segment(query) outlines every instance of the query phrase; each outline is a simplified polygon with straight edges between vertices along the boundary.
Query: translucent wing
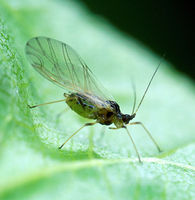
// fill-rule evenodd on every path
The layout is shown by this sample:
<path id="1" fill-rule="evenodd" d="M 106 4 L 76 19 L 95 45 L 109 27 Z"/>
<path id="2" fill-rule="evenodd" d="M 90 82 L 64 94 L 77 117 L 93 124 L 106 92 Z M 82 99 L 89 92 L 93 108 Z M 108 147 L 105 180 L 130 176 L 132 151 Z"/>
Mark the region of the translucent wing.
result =
<path id="1" fill-rule="evenodd" d="M 61 87 L 66 89 L 71 92 L 71 91 L 93 95 L 97 96 L 103 99 L 111 99 L 112 97 L 107 95 L 107 93 L 102 92 L 102 87 L 97 81 L 91 70 L 88 67 L 76 52 L 68 45 L 59 41 L 45 37 L 35 37 L 28 41 L 26 45 L 26 49 L 25 49 L 27 57 L 33 67 L 45 78 Z"/>

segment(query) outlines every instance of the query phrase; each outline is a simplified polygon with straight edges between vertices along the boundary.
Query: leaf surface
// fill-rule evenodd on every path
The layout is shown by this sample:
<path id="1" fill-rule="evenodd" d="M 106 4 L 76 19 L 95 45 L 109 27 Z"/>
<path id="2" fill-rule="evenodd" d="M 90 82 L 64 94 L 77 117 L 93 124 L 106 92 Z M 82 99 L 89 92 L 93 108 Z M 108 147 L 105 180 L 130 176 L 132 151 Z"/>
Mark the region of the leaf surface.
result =
<path id="1" fill-rule="evenodd" d="M 39 75 L 28 63 L 24 54 L 24 49 L 26 41 L 35 36 L 44 36 L 64 41 L 73 47 L 81 56 L 93 72 L 115 98 L 120 105 L 123 113 L 130 113 L 133 105 L 133 100 L 130 78 L 135 81 L 138 101 L 140 99 L 153 72 L 160 61 L 160 57 L 132 37 L 124 35 L 109 24 L 104 20 L 92 15 L 82 4 L 70 1 L 22 1 L 18 2 L 1 0 L 0 6 L 0 128 L 0 199 L 48 199 L 76 199 L 81 200 L 94 199 L 126 199 L 159 199 L 183 199 L 193 199 L 195 195 L 195 156 L 194 113 L 195 107 L 194 103 L 195 97 L 193 83 L 181 74 L 175 71 L 173 67 L 168 61 L 164 61 L 154 80 L 138 113 L 135 120 L 143 121 L 163 150 L 160 155 L 141 127 L 128 127 L 134 139 L 142 158 L 143 164 L 138 163 L 133 147 L 126 134 L 123 130 L 110 130 L 99 125 L 84 129 L 76 136 L 60 151 L 56 148 L 69 136 L 84 123 L 89 121 L 78 116 L 70 110 L 66 111 L 67 105 L 61 103 L 29 110 L 28 104 L 32 105 L 63 98 L 63 90 L 50 83 Z"/>

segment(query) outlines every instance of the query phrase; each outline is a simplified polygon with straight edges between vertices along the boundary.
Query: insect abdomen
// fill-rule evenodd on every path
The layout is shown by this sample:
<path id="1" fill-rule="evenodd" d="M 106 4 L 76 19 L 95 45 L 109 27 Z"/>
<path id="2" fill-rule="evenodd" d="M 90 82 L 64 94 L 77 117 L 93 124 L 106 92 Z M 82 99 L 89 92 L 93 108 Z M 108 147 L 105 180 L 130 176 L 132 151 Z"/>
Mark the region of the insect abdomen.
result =
<path id="1" fill-rule="evenodd" d="M 71 109 L 80 115 L 86 118 L 92 119 L 96 119 L 97 115 L 96 116 L 97 110 L 97 106 L 90 101 L 86 98 L 85 97 L 80 95 L 76 93 L 72 93 L 66 98 L 66 102 Z"/>

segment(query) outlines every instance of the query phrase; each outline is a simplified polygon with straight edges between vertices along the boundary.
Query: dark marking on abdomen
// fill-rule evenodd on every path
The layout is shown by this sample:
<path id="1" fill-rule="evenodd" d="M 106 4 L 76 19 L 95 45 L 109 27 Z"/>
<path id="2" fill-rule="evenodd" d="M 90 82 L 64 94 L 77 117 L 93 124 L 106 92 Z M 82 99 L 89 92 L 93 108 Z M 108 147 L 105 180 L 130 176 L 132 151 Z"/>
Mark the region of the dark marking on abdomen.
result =
<path id="1" fill-rule="evenodd" d="M 82 107 L 85 107 L 86 105 L 87 104 L 83 103 L 80 97 L 77 98 L 79 103 Z"/>
<path id="2" fill-rule="evenodd" d="M 77 104 L 80 104 L 85 111 L 86 106 L 89 110 L 90 108 L 92 111 L 95 107 L 96 106 L 85 103 L 85 99 L 80 97 L 81 96 L 77 96 Z"/>

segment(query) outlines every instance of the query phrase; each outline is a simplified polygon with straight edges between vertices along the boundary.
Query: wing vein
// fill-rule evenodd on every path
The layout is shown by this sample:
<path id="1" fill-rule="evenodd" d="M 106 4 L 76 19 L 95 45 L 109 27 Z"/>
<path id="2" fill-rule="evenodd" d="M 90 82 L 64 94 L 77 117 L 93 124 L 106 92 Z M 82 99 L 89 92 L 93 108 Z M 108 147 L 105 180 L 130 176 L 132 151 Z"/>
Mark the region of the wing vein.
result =
<path id="1" fill-rule="evenodd" d="M 90 95 L 95 96 L 99 99 L 110 100 L 110 96 L 106 90 L 106 95 L 102 92 L 103 86 L 98 82 L 93 73 L 85 63 L 75 51 L 75 50 L 65 43 L 50 38 L 44 37 L 36 37 L 28 41 L 26 45 L 26 53 L 27 57 L 34 69 L 38 71 L 42 76 L 50 81 L 55 84 L 63 88 L 68 90 L 70 92 L 75 92 L 80 93 L 84 95 Z"/>

